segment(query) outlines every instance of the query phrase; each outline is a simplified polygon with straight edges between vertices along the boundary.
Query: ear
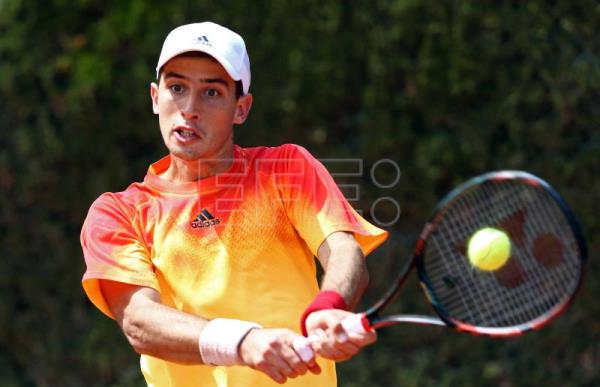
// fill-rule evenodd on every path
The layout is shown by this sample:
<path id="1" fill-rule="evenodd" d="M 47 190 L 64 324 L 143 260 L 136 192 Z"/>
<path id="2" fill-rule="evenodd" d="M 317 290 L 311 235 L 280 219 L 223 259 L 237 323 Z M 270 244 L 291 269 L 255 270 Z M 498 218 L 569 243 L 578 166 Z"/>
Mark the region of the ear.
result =
<path id="1" fill-rule="evenodd" d="M 251 94 L 245 94 L 247 95 L 240 96 L 237 101 L 237 104 L 233 122 L 235 124 L 243 124 L 246 120 L 248 116 L 253 102 L 253 98 Z"/>
<path id="2" fill-rule="evenodd" d="M 152 102 L 152 109 L 154 114 L 158 114 L 159 110 L 158 109 L 158 84 L 154 82 L 153 81 L 150 85 L 150 94 Z"/>

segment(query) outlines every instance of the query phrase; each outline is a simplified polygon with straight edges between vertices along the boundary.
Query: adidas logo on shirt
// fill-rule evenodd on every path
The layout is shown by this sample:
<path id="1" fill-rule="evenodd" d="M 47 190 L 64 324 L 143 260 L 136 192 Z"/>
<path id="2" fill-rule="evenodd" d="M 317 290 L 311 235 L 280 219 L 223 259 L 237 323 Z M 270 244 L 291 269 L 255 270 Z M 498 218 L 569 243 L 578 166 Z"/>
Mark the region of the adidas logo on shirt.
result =
<path id="1" fill-rule="evenodd" d="M 221 223 L 220 219 L 216 218 L 206 209 L 202 209 L 202 210 L 194 220 L 192 220 L 191 225 L 194 228 L 201 228 L 210 227 Z"/>

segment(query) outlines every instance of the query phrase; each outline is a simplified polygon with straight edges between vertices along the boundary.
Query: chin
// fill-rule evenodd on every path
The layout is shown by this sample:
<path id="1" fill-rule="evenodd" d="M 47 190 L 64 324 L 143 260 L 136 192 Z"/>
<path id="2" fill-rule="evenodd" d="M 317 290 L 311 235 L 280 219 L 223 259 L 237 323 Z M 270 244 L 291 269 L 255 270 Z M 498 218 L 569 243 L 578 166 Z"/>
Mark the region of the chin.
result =
<path id="1" fill-rule="evenodd" d="M 203 153 L 198 151 L 187 149 L 182 149 L 177 147 L 173 147 L 169 149 L 169 153 L 170 153 L 172 157 L 174 157 L 187 161 L 194 161 L 202 158 Z"/>

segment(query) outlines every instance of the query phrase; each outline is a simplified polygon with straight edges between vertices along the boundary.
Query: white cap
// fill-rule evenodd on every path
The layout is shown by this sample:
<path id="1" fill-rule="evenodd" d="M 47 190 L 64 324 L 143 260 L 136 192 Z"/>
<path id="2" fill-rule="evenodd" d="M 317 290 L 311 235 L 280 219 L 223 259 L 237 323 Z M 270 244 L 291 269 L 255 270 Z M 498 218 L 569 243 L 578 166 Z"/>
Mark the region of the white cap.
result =
<path id="1" fill-rule="evenodd" d="M 197 51 L 203 52 L 211 56 L 221 64 L 233 80 L 242 82 L 244 94 L 248 93 L 251 78 L 249 58 L 244 41 L 240 35 L 226 28 L 212 22 L 203 22 L 184 25 L 176 28 L 169 33 L 164 42 L 156 69 L 157 75 L 164 64 L 174 57 L 186 52 Z"/>

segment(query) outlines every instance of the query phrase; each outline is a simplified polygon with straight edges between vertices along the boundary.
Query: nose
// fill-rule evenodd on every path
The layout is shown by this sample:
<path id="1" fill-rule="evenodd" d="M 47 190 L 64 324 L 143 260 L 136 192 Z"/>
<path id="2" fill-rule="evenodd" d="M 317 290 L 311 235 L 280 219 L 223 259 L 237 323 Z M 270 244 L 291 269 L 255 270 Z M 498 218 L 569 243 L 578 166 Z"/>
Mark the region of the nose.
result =
<path id="1" fill-rule="evenodd" d="M 183 118 L 187 120 L 191 120 L 198 119 L 200 115 L 200 111 L 199 98 L 195 96 L 195 93 L 190 93 L 186 99 L 181 103 L 180 108 L 181 113 Z"/>

